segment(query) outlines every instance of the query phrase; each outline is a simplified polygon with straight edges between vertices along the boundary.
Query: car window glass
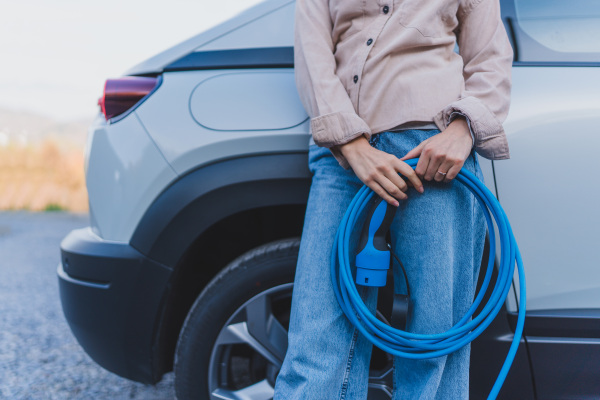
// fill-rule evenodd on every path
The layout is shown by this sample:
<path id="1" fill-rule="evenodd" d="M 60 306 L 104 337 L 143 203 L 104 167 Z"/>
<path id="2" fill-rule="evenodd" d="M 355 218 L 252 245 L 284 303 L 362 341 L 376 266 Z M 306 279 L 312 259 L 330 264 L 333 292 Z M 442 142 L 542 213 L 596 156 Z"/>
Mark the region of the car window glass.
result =
<path id="1" fill-rule="evenodd" d="M 515 0 L 515 10 L 519 26 L 522 31 L 546 48 L 555 52 L 568 53 L 600 53 L 600 0 Z M 578 60 L 576 55 L 571 55 L 571 61 L 587 61 L 588 56 Z M 536 60 L 540 61 L 555 61 L 553 60 Z"/>

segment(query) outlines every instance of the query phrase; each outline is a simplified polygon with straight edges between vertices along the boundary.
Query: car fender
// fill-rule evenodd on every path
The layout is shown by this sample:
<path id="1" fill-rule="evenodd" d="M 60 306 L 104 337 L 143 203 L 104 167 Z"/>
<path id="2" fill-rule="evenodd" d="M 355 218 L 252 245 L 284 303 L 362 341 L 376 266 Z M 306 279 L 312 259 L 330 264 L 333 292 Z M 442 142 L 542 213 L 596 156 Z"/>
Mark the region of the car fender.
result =
<path id="1" fill-rule="evenodd" d="M 211 226 L 224 218 L 239 212 L 256 208 L 280 205 L 306 205 L 311 179 L 307 158 L 307 152 L 303 151 L 286 153 L 249 156 L 226 160 L 201 167 L 182 176 L 172 183 L 155 199 L 138 224 L 130 241 L 130 245 L 153 260 L 171 268 L 175 267 L 180 258 L 199 235 Z"/>

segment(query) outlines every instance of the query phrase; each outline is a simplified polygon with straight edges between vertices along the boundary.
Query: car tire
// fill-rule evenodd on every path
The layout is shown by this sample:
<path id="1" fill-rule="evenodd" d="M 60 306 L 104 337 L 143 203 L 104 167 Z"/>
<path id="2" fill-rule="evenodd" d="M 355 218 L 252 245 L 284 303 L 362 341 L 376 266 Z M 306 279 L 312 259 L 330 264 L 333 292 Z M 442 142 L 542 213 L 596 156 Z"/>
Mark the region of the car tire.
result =
<path id="1" fill-rule="evenodd" d="M 176 397 L 180 400 L 196 399 L 251 398 L 268 398 L 274 386 L 274 382 L 287 348 L 287 331 L 293 281 L 300 242 L 299 237 L 272 242 L 251 250 L 233 261 L 209 283 L 195 301 L 184 323 L 178 340 L 174 363 Z"/>

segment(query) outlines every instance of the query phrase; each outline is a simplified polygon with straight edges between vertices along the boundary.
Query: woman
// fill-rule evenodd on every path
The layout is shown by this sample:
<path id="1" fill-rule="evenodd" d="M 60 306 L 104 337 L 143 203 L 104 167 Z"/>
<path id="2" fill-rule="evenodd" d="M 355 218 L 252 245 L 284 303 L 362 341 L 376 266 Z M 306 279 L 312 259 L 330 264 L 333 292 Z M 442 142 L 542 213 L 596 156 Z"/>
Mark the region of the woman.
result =
<path id="1" fill-rule="evenodd" d="M 508 143 L 502 126 L 509 109 L 512 50 L 500 17 L 499 0 L 297 0 L 295 19 L 295 69 L 298 92 L 309 117 L 312 137 L 309 149 L 309 168 L 314 175 L 305 218 L 295 281 L 289 332 L 289 348 L 275 386 L 275 399 L 366 399 L 371 344 L 350 324 L 337 303 L 330 280 L 329 263 L 335 233 L 349 203 L 363 183 L 398 209 L 391 227 L 392 246 L 407 268 L 414 310 L 407 331 L 422 333 L 445 332 L 464 315 L 472 302 L 485 236 L 485 220 L 471 192 L 453 180 L 463 166 L 482 179 L 476 153 L 489 159 L 509 159 Z M 468 399 L 469 345 L 449 355 L 422 361 L 394 358 L 394 399 Z M 377 289 L 360 288 L 364 301 L 374 310 Z M 415 172 L 402 160 L 420 157 Z"/>

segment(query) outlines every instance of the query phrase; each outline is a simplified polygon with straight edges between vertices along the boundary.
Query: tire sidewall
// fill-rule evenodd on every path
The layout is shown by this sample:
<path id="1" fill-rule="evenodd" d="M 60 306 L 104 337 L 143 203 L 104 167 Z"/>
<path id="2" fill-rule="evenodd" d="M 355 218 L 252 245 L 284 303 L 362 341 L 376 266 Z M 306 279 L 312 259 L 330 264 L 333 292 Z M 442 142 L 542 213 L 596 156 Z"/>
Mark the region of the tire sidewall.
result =
<path id="1" fill-rule="evenodd" d="M 295 238 L 270 243 L 249 251 L 232 262 L 209 283 L 195 301 L 184 323 L 178 340 L 174 363 L 176 396 L 178 400 L 199 399 L 209 399 L 209 385 L 208 380 L 211 354 L 217 338 L 222 329 L 233 314 L 251 298 L 273 287 L 293 282 L 298 253 L 299 239 Z"/>

